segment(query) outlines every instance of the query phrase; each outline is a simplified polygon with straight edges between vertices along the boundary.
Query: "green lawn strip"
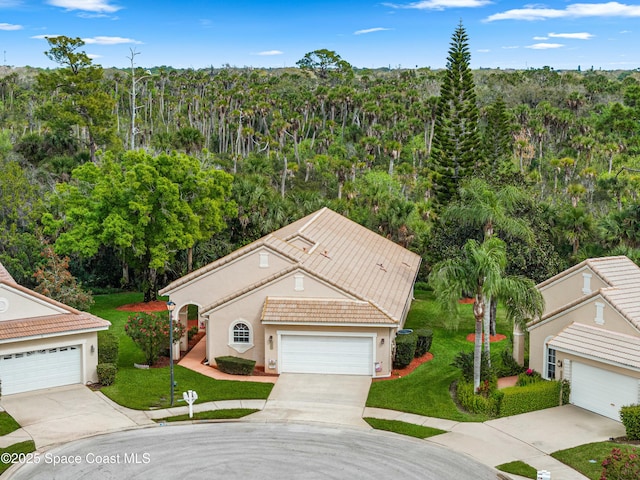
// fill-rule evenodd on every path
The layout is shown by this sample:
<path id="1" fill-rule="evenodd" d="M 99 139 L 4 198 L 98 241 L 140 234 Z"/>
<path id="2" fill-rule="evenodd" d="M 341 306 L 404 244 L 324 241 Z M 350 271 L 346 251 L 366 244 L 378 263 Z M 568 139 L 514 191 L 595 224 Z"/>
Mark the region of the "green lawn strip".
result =
<path id="1" fill-rule="evenodd" d="M 521 461 L 515 461 L 507 463 L 496 466 L 496 469 L 504 472 L 528 478 L 535 479 L 537 478 L 537 470 L 533 467 L 526 463 Z"/>
<path id="2" fill-rule="evenodd" d="M 20 428 L 20 426 L 8 413 L 4 412 L 0 412 L 0 436 L 2 436 L 12 432 Z"/>
<path id="3" fill-rule="evenodd" d="M 615 448 L 619 448 L 623 451 L 630 451 L 635 448 L 636 452 L 640 451 L 640 446 L 605 441 L 599 442 L 591 443 L 552 453 L 551 456 L 564 463 L 592 480 L 600 480 L 602 471 L 602 462 L 611 452 Z"/>
<path id="4" fill-rule="evenodd" d="M 422 365 L 408 376 L 393 380 L 373 382 L 366 406 L 389 409 L 422 415 L 459 421 L 485 421 L 489 417 L 461 412 L 455 405 L 449 390 L 452 383 L 460 377 L 459 369 L 451 366 L 454 357 L 461 351 L 473 351 L 473 344 L 465 339 L 474 329 L 471 305 L 462 305 L 461 310 L 464 316 L 458 328 L 454 330 L 446 326 L 442 319 L 443 315 L 436 306 L 431 292 L 415 291 L 416 298 L 409 313 L 405 327 L 415 329 L 424 327 L 431 328 L 434 333 L 432 346 L 430 352 L 434 355 L 434 359 Z M 492 358 L 499 358 L 499 353 L 506 347 L 506 342 L 492 343 Z M 498 316 L 498 331 L 508 331 L 510 328 L 504 318 Z"/>
<path id="5" fill-rule="evenodd" d="M 35 451 L 35 443 L 31 440 L 11 445 L 5 448 L 0 448 L 0 455 L 5 453 L 14 454 L 18 454 L 22 453 L 26 454 Z M 11 462 L 7 463 L 3 462 L 0 462 L 0 474 L 6 470 L 12 465 L 19 462 Z"/>
<path id="6" fill-rule="evenodd" d="M 235 409 L 227 409 L 213 410 L 201 412 L 194 412 L 193 418 L 190 418 L 188 414 L 174 416 L 161 419 L 155 421 L 159 423 L 162 422 L 171 422 L 195 420 L 231 419 L 237 419 L 259 411 L 258 409 L 237 408 Z"/>
<path id="7" fill-rule="evenodd" d="M 165 408 L 170 406 L 170 374 L 169 367 L 148 369 L 120 368 L 116 376 L 115 384 L 101 389 L 104 394 L 117 403 L 132 409 L 145 410 L 156 408 Z M 183 400 L 183 392 L 194 389 L 198 395 L 197 403 L 212 401 L 244 399 L 266 399 L 273 388 L 273 383 L 266 383 L 238 381 L 216 380 L 180 366 L 176 365 L 174 369 L 174 376 L 176 384 L 174 396 L 174 406 L 187 405 Z"/>
<path id="8" fill-rule="evenodd" d="M 376 429 L 388 431 L 395 433 L 414 437 L 422 439 L 441 434 L 447 432 L 442 430 L 395 420 L 389 420 L 367 417 L 363 419 L 372 427 Z"/>

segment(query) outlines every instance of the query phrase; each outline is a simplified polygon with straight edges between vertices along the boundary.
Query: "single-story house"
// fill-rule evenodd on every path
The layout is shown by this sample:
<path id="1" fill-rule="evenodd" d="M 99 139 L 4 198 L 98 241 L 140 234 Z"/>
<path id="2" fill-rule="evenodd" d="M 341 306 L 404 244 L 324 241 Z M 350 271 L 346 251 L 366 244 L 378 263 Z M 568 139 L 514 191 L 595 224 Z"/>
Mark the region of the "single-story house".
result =
<path id="1" fill-rule="evenodd" d="M 2 394 L 6 395 L 72 384 L 84 384 L 97 381 L 96 367 L 98 360 L 97 331 L 109 329 L 110 322 L 84 312 L 79 311 L 20 285 L 14 279 L 0 262 L 0 377 Z"/>
<path id="2" fill-rule="evenodd" d="M 530 367 L 549 379 L 567 379 L 571 385 L 570 403 L 619 421 L 619 411 L 622 406 L 640 403 L 640 268 L 625 256 L 588 259 L 537 285 L 546 302 L 545 312 L 541 318 L 528 324 L 530 339 Z"/>
<path id="3" fill-rule="evenodd" d="M 217 356 L 236 356 L 253 360 L 268 373 L 298 372 L 305 373 L 355 374 L 383 377 L 391 375 L 393 345 L 397 330 L 402 329 L 413 297 L 413 287 L 421 260 L 419 256 L 327 208 L 323 208 L 233 252 L 173 282 L 159 292 L 176 303 L 177 320 L 186 322 L 187 305 L 196 305 L 206 330 L 206 356 L 213 365 Z"/>

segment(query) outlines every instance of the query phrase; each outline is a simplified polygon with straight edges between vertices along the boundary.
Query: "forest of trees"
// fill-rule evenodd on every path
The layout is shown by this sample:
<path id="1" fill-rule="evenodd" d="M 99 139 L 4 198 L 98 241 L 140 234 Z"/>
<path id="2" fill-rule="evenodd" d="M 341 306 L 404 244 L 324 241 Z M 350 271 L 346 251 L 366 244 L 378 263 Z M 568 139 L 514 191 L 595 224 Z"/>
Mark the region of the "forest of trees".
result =
<path id="1" fill-rule="evenodd" d="M 504 189 L 517 189 L 519 201 L 497 210 L 500 219 L 516 218 L 528 225 L 534 237 L 523 239 L 497 221 L 490 226 L 507 244 L 508 274 L 523 274 L 538 282 L 587 257 L 622 253 L 639 262 L 640 258 L 640 71 L 556 71 L 550 67 L 517 71 L 469 70 L 468 40 L 461 24 L 453 35 L 446 69 L 356 70 L 336 52 L 320 50 L 305 55 L 296 68 L 276 69 L 231 68 L 183 71 L 161 66 L 148 71 L 136 66 L 136 52 L 132 49 L 130 69 L 102 69 L 84 54 L 82 40 L 64 37 L 50 38 L 47 56 L 59 65 L 54 69 L 0 67 L 0 261 L 21 284 L 35 286 L 34 272 L 45 262 L 42 252 L 51 244 L 59 255 L 69 255 L 71 272 L 86 286 L 94 290 L 125 287 L 142 289 L 152 299 L 156 288 L 322 206 L 328 206 L 367 227 L 419 253 L 423 258 L 422 281 L 436 262 L 458 255 L 467 238 L 483 239 L 483 230 L 449 213 L 459 207 L 499 208 L 491 204 Z M 463 195 L 470 179 L 483 179 L 484 194 Z"/>

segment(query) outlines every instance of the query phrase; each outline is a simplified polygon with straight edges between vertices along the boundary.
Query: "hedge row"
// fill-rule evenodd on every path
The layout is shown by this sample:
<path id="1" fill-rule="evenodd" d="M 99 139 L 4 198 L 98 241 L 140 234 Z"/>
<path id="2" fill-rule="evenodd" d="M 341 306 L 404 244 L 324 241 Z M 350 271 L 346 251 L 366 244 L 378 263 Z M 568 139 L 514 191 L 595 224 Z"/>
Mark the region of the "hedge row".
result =
<path id="1" fill-rule="evenodd" d="M 115 381 L 117 371 L 117 367 L 112 363 L 99 363 L 97 366 L 97 374 L 99 381 L 101 385 L 106 386 L 112 385 Z"/>
<path id="2" fill-rule="evenodd" d="M 620 411 L 620 417 L 622 422 L 625 427 L 626 431 L 626 435 L 629 440 L 640 440 L 640 405 L 631 405 L 629 406 L 623 406 Z"/>
<path id="3" fill-rule="evenodd" d="M 232 356 L 215 357 L 216 364 L 219 370 L 225 373 L 237 375 L 251 375 L 255 366 L 255 361 Z"/>
<path id="4" fill-rule="evenodd" d="M 428 352 L 432 345 L 433 333 L 431 329 L 423 328 L 415 331 L 409 334 L 397 335 L 395 339 L 396 346 L 395 355 L 393 363 L 394 368 L 403 368 L 409 365 L 413 358 L 419 358 Z"/>
<path id="5" fill-rule="evenodd" d="M 98 334 L 98 363 L 109 363 L 117 365 L 118 361 L 119 345 L 119 340 L 116 334 L 110 331 L 100 331 Z"/>

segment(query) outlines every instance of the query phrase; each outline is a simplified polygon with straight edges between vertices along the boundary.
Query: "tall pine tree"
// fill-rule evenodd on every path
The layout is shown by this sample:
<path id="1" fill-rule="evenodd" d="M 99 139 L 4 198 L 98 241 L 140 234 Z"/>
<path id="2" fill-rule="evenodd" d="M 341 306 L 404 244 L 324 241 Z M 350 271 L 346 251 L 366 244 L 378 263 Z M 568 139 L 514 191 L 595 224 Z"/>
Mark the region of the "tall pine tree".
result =
<path id="1" fill-rule="evenodd" d="M 447 63 L 446 74 L 442 85 L 436 114 L 432 156 L 432 162 L 434 173 L 435 201 L 438 206 L 444 206 L 455 196 L 460 181 L 472 175 L 482 164 L 482 150 L 478 124 L 479 111 L 477 106 L 474 82 L 470 66 L 470 55 L 466 31 L 461 22 L 452 36 Z"/>

